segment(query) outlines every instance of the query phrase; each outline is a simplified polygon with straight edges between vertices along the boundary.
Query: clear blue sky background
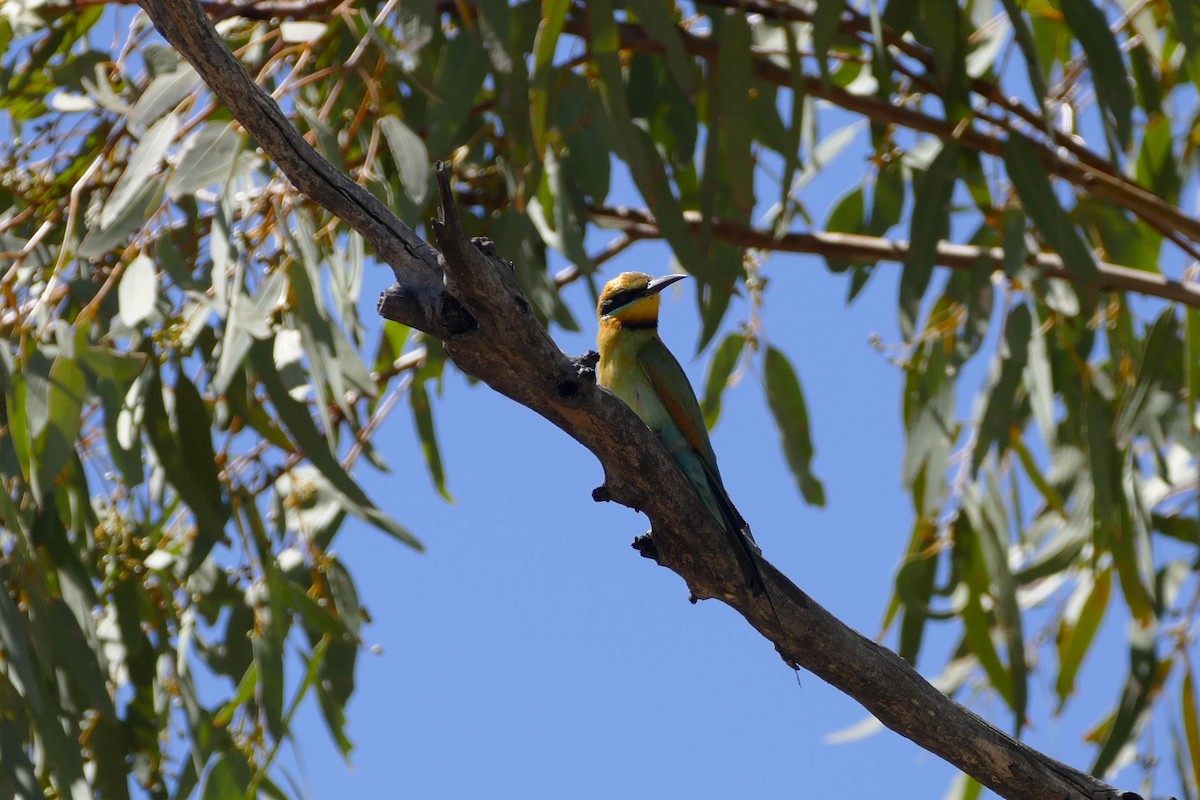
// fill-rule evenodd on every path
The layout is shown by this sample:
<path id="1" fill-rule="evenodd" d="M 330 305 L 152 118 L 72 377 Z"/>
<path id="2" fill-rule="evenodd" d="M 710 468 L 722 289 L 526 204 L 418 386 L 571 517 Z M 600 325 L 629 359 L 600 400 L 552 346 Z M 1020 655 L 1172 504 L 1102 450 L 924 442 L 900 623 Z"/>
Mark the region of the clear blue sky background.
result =
<path id="1" fill-rule="evenodd" d="M 425 471 L 414 427 L 402 403 L 375 439 L 396 469 L 391 477 L 360 471 L 371 495 L 421 537 L 429 552 L 421 556 L 352 521 L 334 545 L 356 578 L 375 623 L 365 628 L 365 641 L 381 651 L 362 655 L 358 690 L 349 708 L 353 766 L 344 767 L 311 703 L 299 716 L 300 764 L 312 797 L 813 797 L 943 797 L 957 771 L 887 729 L 848 744 L 830 744 L 825 738 L 867 718 L 861 706 L 807 672 L 798 681 L 766 642 L 734 612 L 712 600 L 691 606 L 683 580 L 634 553 L 628 543 L 648 528 L 647 519 L 623 507 L 590 501 L 603 473 L 592 455 L 545 420 L 482 386 L 471 387 L 452 367 L 434 412 L 455 505 L 440 500 Z M 788 470 L 755 372 L 729 391 L 713 439 L 726 483 L 769 559 L 842 620 L 868 636 L 876 636 L 914 516 L 899 477 L 903 440 L 900 412 L 901 373 L 869 340 L 874 333 L 894 345 L 898 267 L 886 264 L 854 306 L 845 307 L 847 279 L 829 274 L 820 258 L 779 255 L 762 270 L 770 281 L 763 321 L 767 338 L 790 355 L 806 388 L 817 454 L 814 466 L 827 487 L 828 507 L 806 508 Z M 1079 679 L 1080 695 L 1061 718 L 1052 717 L 1054 666 L 1050 661 L 1032 675 L 1029 742 L 1051 755 L 1086 770 L 1096 751 L 1079 740 L 1115 703 L 1127 665 L 1123 611 L 1115 609 Z M 660 333 L 700 386 L 708 357 L 692 358 L 699 325 L 690 286 L 667 294 Z M 861 148 L 809 186 L 805 198 L 816 221 L 823 220 L 832 201 L 862 175 Z M 579 335 L 553 331 L 560 346 L 573 355 L 594 347 L 595 326 L 588 289 L 578 282 L 564 293 L 585 328 Z M 604 267 L 605 277 L 633 269 L 661 274 L 672 270 L 664 246 L 643 243 Z M 920 667 L 929 677 L 940 672 L 958 626 L 933 623 Z M 1001 700 L 984 690 L 971 706 L 1007 730 L 1012 722 Z M 365 306 L 391 280 L 386 268 L 368 274 Z M 1144 790 L 1139 769 L 1118 775 L 1120 788 Z M 987 347 L 963 385 L 980 380 L 991 356 Z M 727 324 L 745 319 L 746 304 L 735 300 Z M 1158 739 L 1160 755 L 1170 758 L 1166 735 Z M 968 413 L 972 397 L 965 388 L 960 408 Z M 614 202 L 637 202 L 620 188 Z"/>

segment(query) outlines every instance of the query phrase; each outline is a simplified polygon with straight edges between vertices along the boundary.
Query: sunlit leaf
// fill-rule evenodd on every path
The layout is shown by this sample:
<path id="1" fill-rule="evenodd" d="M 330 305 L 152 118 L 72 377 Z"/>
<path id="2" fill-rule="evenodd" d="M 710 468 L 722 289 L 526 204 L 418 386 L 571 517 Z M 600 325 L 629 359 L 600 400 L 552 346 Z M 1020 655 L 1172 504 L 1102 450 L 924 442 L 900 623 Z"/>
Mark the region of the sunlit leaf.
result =
<path id="1" fill-rule="evenodd" d="M 127 265 L 118 288 L 119 315 L 122 323 L 130 328 L 135 328 L 152 314 L 158 294 L 157 270 L 153 261 L 144 253 L 140 253 Z"/>
<path id="2" fill-rule="evenodd" d="M 1093 577 L 1089 575 L 1081 581 L 1060 621 L 1057 637 L 1059 668 L 1055 686 L 1060 712 L 1075 690 L 1075 679 L 1103 620 L 1110 593 L 1111 570 L 1104 570 Z"/>
<path id="3" fill-rule="evenodd" d="M 424 201 L 427 192 L 431 170 L 431 163 L 424 141 L 399 118 L 390 114 L 380 120 L 379 125 L 389 149 L 398 168 L 401 185 L 405 193 L 414 204 L 421 205 Z"/>
<path id="4" fill-rule="evenodd" d="M 173 200 L 216 183 L 222 183 L 230 177 L 238 154 L 241 148 L 242 136 L 232 123 L 209 122 L 188 138 L 181 149 L 173 171 L 167 183 L 167 195 Z"/>

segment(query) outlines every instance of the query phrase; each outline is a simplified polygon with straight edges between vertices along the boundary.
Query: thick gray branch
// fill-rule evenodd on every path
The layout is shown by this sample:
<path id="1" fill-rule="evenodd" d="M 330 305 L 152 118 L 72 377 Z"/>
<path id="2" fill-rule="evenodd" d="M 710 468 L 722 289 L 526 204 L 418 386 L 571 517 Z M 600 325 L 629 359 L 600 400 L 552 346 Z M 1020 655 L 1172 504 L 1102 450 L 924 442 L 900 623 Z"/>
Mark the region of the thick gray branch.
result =
<path id="1" fill-rule="evenodd" d="M 194 67 L 239 121 L 300 190 L 351 225 L 395 271 L 396 283 L 379 302 L 382 315 L 438 336 L 459 368 L 550 420 L 588 448 L 604 466 L 605 483 L 598 495 L 644 511 L 652 521 L 652 547 L 646 548 L 663 565 L 682 576 L 695 598 L 721 598 L 772 641 L 787 662 L 798 664 L 854 697 L 887 726 L 962 769 L 1004 797 L 1030 800 L 1076 798 L 1116 800 L 1122 796 L 1112 788 L 1015 741 L 935 689 L 898 656 L 846 627 L 767 563 L 761 566 L 782 624 L 777 624 L 766 599 L 746 592 L 736 557 L 714 520 L 654 436 L 628 407 L 597 386 L 587 360 L 572 360 L 562 353 L 535 319 L 507 263 L 495 256 L 489 242 L 467 242 L 450 194 L 450 175 L 439 166 L 444 218 L 434 225 L 442 257 L 370 194 L 322 159 L 294 130 L 275 103 L 254 82 L 217 36 L 196 0 L 140 0 L 159 30 Z"/>

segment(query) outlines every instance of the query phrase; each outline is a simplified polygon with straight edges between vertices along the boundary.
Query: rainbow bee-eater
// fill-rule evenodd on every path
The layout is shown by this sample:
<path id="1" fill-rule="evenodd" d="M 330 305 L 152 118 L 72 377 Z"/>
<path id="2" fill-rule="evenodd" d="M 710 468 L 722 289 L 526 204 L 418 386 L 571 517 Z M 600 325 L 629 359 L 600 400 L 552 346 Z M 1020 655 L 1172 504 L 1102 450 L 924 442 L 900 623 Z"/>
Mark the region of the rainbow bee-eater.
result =
<path id="1" fill-rule="evenodd" d="M 597 380 L 632 408 L 657 436 L 734 545 L 749 589 L 764 590 L 756 559 L 756 546 L 745 522 L 732 503 L 722 481 L 699 403 L 684 370 L 658 336 L 659 292 L 687 275 L 675 274 L 657 278 L 639 272 L 626 272 L 609 281 L 600 295 L 598 306 L 599 323 Z"/>

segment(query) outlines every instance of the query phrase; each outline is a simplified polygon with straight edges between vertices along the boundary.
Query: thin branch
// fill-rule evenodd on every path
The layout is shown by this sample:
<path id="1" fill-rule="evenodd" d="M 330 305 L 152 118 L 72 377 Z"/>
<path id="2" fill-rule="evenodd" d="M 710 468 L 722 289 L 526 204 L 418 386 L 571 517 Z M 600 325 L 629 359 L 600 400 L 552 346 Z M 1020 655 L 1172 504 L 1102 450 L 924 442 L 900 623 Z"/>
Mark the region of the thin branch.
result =
<path id="1" fill-rule="evenodd" d="M 856 234 L 827 232 L 788 233 L 779 237 L 770 231 L 714 217 L 711 224 L 712 236 L 740 247 L 779 252 L 814 254 L 841 260 L 861 260 L 902 262 L 908 257 L 908 242 Z M 1101 290 L 1130 292 L 1177 302 L 1200 310 L 1200 285 L 1168 278 L 1164 275 L 1099 261 L 1096 267 L 1101 277 L 1098 286 Z M 1004 251 L 998 247 L 988 248 L 944 242 L 939 242 L 935 264 L 954 269 L 969 270 L 984 267 L 998 271 L 1004 267 Z M 593 219 L 610 228 L 619 228 L 633 239 L 662 239 L 662 235 L 651 214 L 644 210 L 603 206 L 590 209 Z M 1038 253 L 1029 256 L 1026 263 L 1048 277 L 1074 281 L 1058 254 Z M 684 220 L 698 232 L 702 227 L 699 212 L 686 211 Z"/>
<path id="2" fill-rule="evenodd" d="M 657 438 L 628 406 L 597 386 L 588 360 L 571 361 L 552 341 L 518 287 L 511 266 L 497 257 L 489 241 L 467 241 L 452 198 L 449 171 L 439 164 L 438 181 L 442 199 L 442 220 L 433 225 L 444 257 L 435 261 L 433 250 L 368 193 L 325 162 L 301 138 L 220 41 L 196 0 L 141 0 L 155 25 L 197 70 L 264 150 L 302 191 L 351 224 L 395 271 L 397 282 L 380 301 L 383 315 L 437 335 L 458 367 L 545 417 L 592 451 L 604 466 L 605 482 L 595 495 L 643 510 L 651 520 L 655 559 L 684 578 L 694 598 L 721 598 L 771 640 L 785 659 L 800 664 L 862 702 L 881 722 L 956 765 L 1005 797 L 1033 800 L 1071 798 L 1117 800 L 1121 794 L 1096 779 L 1060 763 L 1011 738 L 938 691 L 894 653 L 848 628 L 764 561 L 760 566 L 777 615 L 762 595 L 753 595 L 744 585 L 732 546 Z"/>
<path id="3" fill-rule="evenodd" d="M 1047 171 L 1092 194 L 1114 202 L 1147 222 L 1159 231 L 1172 230 L 1200 243 L 1200 221 L 1134 183 L 1098 167 L 1062 157 L 1056 149 L 1013 130 L 1009 136 L 1023 136 Z M 810 96 L 827 101 L 878 123 L 895 125 L 934 135 L 945 141 L 956 140 L 971 149 L 994 156 L 1001 156 L 1004 141 L 968 125 L 961 125 L 871 96 L 855 94 L 811 76 L 805 76 L 803 91 Z M 663 53 L 666 49 L 637 24 L 619 23 L 620 47 L 636 52 Z M 792 76 L 787 68 L 757 55 L 752 59 L 752 71 L 755 77 L 778 86 L 792 86 Z M 679 33 L 689 54 L 713 61 L 718 58 L 718 43 L 709 37 L 697 35 L 681 29 Z M 565 31 L 586 39 L 589 33 L 584 21 L 569 17 L 564 27 Z"/>

